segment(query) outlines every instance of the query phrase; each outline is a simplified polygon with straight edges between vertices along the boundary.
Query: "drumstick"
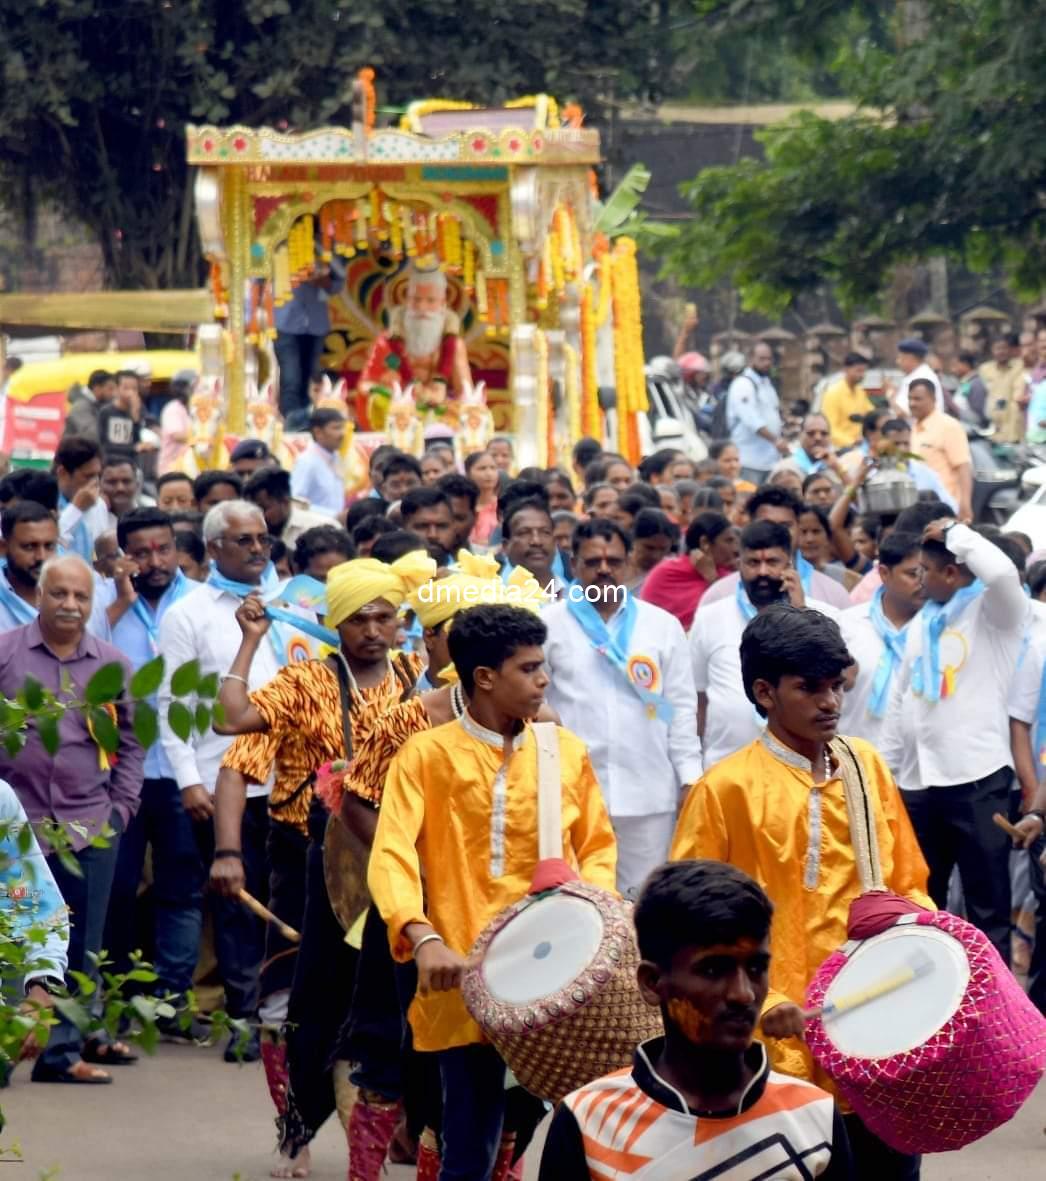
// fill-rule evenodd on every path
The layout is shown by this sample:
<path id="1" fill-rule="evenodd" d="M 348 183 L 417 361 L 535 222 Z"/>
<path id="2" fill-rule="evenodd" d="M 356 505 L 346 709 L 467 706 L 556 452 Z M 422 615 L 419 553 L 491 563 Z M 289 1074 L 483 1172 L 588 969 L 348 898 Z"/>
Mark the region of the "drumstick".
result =
<path id="1" fill-rule="evenodd" d="M 805 1010 L 803 1014 L 805 1020 L 835 1017 L 896 991 L 912 981 L 933 971 L 935 966 L 933 961 L 923 953 L 918 951 L 911 956 L 906 965 L 877 982 L 855 991 L 828 1004 L 817 1008 Z"/>
<path id="2" fill-rule="evenodd" d="M 1013 839 L 1023 841 L 1025 837 L 1003 814 L 996 812 L 993 816 L 993 822 Z"/>
<path id="3" fill-rule="evenodd" d="M 238 897 L 251 911 L 264 920 L 276 926 L 282 936 L 290 942 L 300 943 L 301 937 L 299 933 L 280 919 L 270 910 L 243 888 L 239 888 Z"/>

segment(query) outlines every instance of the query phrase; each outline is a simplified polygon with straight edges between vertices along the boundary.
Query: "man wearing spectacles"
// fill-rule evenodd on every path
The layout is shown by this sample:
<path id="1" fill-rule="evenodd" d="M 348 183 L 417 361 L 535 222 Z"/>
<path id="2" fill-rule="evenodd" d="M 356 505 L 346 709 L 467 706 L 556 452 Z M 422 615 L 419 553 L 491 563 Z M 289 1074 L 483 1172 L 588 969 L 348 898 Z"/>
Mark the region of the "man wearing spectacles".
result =
<path id="1" fill-rule="evenodd" d="M 202 675 L 226 675 L 238 651 L 241 634 L 235 613 L 248 594 L 257 593 L 267 600 L 277 594 L 280 583 L 270 560 L 272 542 L 263 513 L 257 505 L 238 499 L 219 502 L 206 513 L 202 531 L 212 565 L 207 581 L 191 590 L 168 611 L 160 624 L 159 643 L 165 662 L 165 678 L 159 693 L 161 740 L 208 871 L 213 858 L 233 855 L 243 860 L 247 891 L 265 897 L 267 878 L 265 843 L 267 832 L 267 799 L 273 780 L 248 786 L 240 850 L 214 849 L 213 795 L 222 758 L 232 739 L 209 730 L 182 738 L 171 727 L 168 716 L 173 672 L 191 660 L 197 661 Z M 261 922 L 236 899 L 208 896 L 214 914 L 216 951 L 230 1017 L 256 1019 L 258 1003 L 258 971 L 263 954 L 264 934 Z M 284 623 L 272 625 L 267 642 L 260 646 L 248 674 L 248 689 L 257 691 L 275 677 L 287 660 L 311 654 L 312 646 L 306 636 Z M 255 1037 L 246 1055 L 249 1061 L 258 1057 Z M 231 1044 L 225 1058 L 237 1061 Z"/>
<path id="2" fill-rule="evenodd" d="M 542 612 L 549 631 L 544 653 L 551 680 L 545 696 L 566 727 L 586 742 L 618 841 L 617 886 L 622 893 L 637 890 L 650 872 L 667 859 L 682 789 L 702 766 L 700 741 L 697 732 L 697 698 L 683 630 L 675 616 L 634 596 L 625 584 L 631 576 L 629 536 L 615 523 L 599 517 L 578 525 L 572 539 L 575 578 L 560 600 Z"/>

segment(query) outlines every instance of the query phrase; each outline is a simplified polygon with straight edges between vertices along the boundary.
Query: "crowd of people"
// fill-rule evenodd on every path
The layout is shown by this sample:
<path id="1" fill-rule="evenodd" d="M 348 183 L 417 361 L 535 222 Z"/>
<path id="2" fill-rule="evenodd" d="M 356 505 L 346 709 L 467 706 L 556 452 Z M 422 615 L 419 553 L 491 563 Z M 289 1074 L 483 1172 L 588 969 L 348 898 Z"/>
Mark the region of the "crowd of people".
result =
<path id="1" fill-rule="evenodd" d="M 37 825 L 44 851 L 4 845 L 11 859 L 39 862 L 37 917 L 71 912 L 68 945 L 55 934 L 26 968 L 26 995 L 43 1007 L 105 954 L 122 971 L 142 948 L 174 1013 L 157 1022 L 166 1040 L 203 1041 L 206 1017 L 190 1001 L 205 959 L 214 958 L 227 1012 L 247 1032 L 225 1048 L 228 1062 L 262 1058 L 279 1129 L 278 1177 L 307 1177 L 310 1140 L 335 1112 L 347 1131 L 350 1181 L 378 1181 L 384 1161 L 416 1161 L 419 1178 L 513 1178 L 546 1106 L 515 1086 L 459 992 L 471 946 L 493 917 L 529 893 L 537 859 L 539 751 L 533 721 L 557 722 L 563 873 L 636 900 L 640 993 L 663 1014 L 664 1036 L 638 1048 L 635 1068 L 572 1093 L 556 1111 L 541 1162 L 542 1181 L 638 1174 L 642 1163 L 671 1156 L 674 1176 L 918 1178 L 920 1161 L 888 1147 L 852 1112 L 842 1114 L 803 1043 L 805 993 L 820 963 L 847 940 L 847 908 L 860 892 L 842 784 L 856 767 L 877 838 L 886 888 L 915 907 L 960 909 L 1028 979 L 1032 1000 L 1046 1013 L 1046 790 L 1041 781 L 1046 701 L 1046 567 L 1026 538 L 970 523 L 970 468 L 937 407 L 940 389 L 914 365 L 884 410 L 833 392 L 792 444 L 784 440 L 767 345 L 759 344 L 728 392 L 727 431 L 700 463 L 666 449 L 633 464 L 589 438 L 574 446 L 572 470 L 516 468 L 512 440 L 502 436 L 458 467 L 450 444 L 436 439 L 421 459 L 382 445 L 370 456 L 370 487 L 348 503 L 338 455 L 346 418 L 329 408 L 311 413 L 309 450 L 286 472 L 258 439 L 241 442 L 224 470 L 147 478 L 117 412 L 62 438 L 50 473 L 19 469 L 0 479 L 0 693 L 15 699 L 28 675 L 61 698 L 75 699 L 98 668 L 118 662 L 128 678 L 162 655 L 166 672 L 155 693 L 160 739 L 144 748 L 132 708 L 121 699 L 110 711 L 119 755 L 106 758 L 89 712 L 65 712 L 57 745 L 33 722 L 18 753 L 0 751 L 0 814 Z M 131 1044 L 58 1017 L 31 1070 L 34 1081 L 105 1085 L 137 1058 Z M 889 517 L 858 512 L 862 483 L 886 459 L 904 466 L 920 492 L 916 504 Z M 222 710 L 202 731 L 179 721 L 179 669 L 193 665 L 192 693 L 210 677 Z M 68 825 L 76 871 L 46 843 L 45 821 Z M 770 1137 L 788 1157 L 775 1173 L 745 1162 Z M 241 901 L 246 890 L 285 925 L 267 924 Z M 335 882 L 328 865 L 338 843 L 352 867 Z M 201 953 L 205 913 L 212 918 L 213 948 Z M 855 399 L 861 358 L 843 376 Z M 631 1132 L 614 1113 L 643 1112 Z"/>

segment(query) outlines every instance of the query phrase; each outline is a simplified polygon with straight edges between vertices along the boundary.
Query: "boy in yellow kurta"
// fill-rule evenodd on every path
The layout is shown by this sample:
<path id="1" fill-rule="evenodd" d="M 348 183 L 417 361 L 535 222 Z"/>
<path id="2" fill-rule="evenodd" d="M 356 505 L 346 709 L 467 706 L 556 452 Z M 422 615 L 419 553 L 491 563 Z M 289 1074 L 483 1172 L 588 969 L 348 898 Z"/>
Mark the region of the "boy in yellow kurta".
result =
<path id="1" fill-rule="evenodd" d="M 849 905 L 861 892 L 839 765 L 827 746 L 836 735 L 845 670 L 853 663 L 836 623 L 820 613 L 779 605 L 752 619 L 741 640 L 742 675 L 747 696 L 767 720 L 767 729 L 759 739 L 712 767 L 692 788 L 680 816 L 670 855 L 673 860 L 704 858 L 728 862 L 758 880 L 774 902 L 770 987 L 763 1010 L 763 1030 L 774 1069 L 827 1086 L 830 1081 L 815 1066 L 803 1041 L 802 1007 L 807 989 L 821 963 L 846 942 Z M 880 754 L 864 740 L 846 738 L 860 765 L 873 816 L 885 889 L 932 910 L 926 890 L 927 869 L 896 786 Z M 885 1181 L 918 1178 L 918 1161 L 887 1149 L 852 1115 L 845 1117 L 860 1176 Z"/>
<path id="2" fill-rule="evenodd" d="M 548 681 L 542 650 L 547 628 L 532 612 L 513 606 L 479 606 L 456 617 L 449 636 L 450 653 L 470 703 L 462 718 L 411 738 L 390 765 L 371 856 L 368 884 L 387 927 L 393 954 L 398 960 L 416 959 L 420 985 L 409 1015 L 417 1050 L 438 1052 L 444 1095 L 442 1177 L 488 1178 L 494 1165 L 504 1112 L 504 1065 L 466 1010 L 459 990 L 468 950 L 490 920 L 527 894 L 538 859 L 537 748 L 527 720 L 538 713 Z M 616 871 L 616 845 L 598 783 L 581 740 L 559 729 L 564 857 L 585 881 L 613 891 Z"/>

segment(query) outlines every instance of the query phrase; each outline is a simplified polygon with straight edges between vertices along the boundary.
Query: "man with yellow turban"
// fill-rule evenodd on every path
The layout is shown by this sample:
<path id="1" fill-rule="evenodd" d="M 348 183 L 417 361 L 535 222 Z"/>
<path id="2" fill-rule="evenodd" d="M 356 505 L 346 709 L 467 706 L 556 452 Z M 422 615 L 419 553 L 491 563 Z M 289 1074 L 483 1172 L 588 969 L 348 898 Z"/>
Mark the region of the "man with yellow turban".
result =
<path id="1" fill-rule="evenodd" d="M 375 717 L 370 730 L 355 743 L 354 759 L 345 771 L 327 783 L 327 803 L 368 848 L 373 837 L 383 784 L 390 761 L 409 737 L 460 717 L 468 703 L 449 656 L 447 636 L 451 622 L 467 609 L 481 605 L 512 604 L 538 610 L 546 600 L 543 591 L 529 571 L 517 566 L 508 582 L 502 583 L 497 560 L 461 549 L 455 570 L 421 584 L 405 601 L 421 624 L 429 665 L 418 681 L 418 694 Z M 350 1017 L 338 1056 L 357 1064 L 351 1080 L 359 1088 L 349 1127 L 352 1181 L 377 1181 L 403 1110 L 402 1095 L 421 1096 L 439 1090 L 439 1077 L 431 1077 L 432 1064 L 428 1056 L 398 1053 L 406 1033 L 405 1006 L 413 992 L 413 978 L 394 975 L 386 928 L 375 908 L 370 908 L 365 926 Z M 404 1160 L 425 1123 L 434 1123 L 437 1115 L 423 1102 L 409 1104 L 407 1126 L 397 1138 Z M 542 712 L 540 720 L 556 720 L 551 712 Z"/>
<path id="2" fill-rule="evenodd" d="M 260 1014 L 268 1032 L 262 1049 L 269 1087 L 277 1107 L 286 1176 L 302 1176 L 308 1168 L 307 1145 L 335 1107 L 334 1075 L 328 1064 L 336 1034 L 347 1012 L 357 953 L 346 945 L 327 896 L 323 868 L 323 846 L 328 815 L 312 794 L 316 770 L 329 761 L 351 757 L 349 746 L 391 705 L 412 693 L 422 663 L 415 655 L 392 655 L 399 609 L 406 598 L 435 575 L 435 563 L 421 550 L 388 564 L 367 557 L 334 566 L 328 576 L 326 625 L 337 630 L 340 648 L 325 659 L 291 663 L 261 689 L 248 695 L 247 680 L 253 659 L 271 624 L 265 605 L 258 596 L 247 596 L 236 615 L 244 639 L 223 681 L 219 698 L 224 711 L 223 732 L 241 736 L 227 750 L 215 797 L 216 852 L 212 888 L 234 897 L 243 883 L 240 856 L 240 827 L 247 781 L 265 781 L 275 761 L 284 770 L 280 780 L 298 785 L 273 805 L 269 838 L 271 906 L 281 919 L 301 926 L 302 935 L 289 993 L 286 977 L 264 998 Z M 290 948 L 267 945 L 267 964 L 285 964 Z M 285 1020 L 289 1030 L 285 1043 L 279 1033 Z M 295 827 L 304 820 L 305 833 Z"/>

